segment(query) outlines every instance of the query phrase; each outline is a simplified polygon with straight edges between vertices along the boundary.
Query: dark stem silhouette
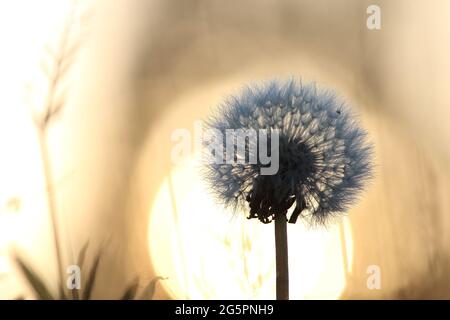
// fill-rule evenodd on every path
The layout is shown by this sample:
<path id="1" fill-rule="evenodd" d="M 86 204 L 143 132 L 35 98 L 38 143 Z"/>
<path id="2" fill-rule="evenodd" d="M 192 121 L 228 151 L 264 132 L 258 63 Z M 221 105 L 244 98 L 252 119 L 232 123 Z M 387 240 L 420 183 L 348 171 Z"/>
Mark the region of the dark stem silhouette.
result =
<path id="1" fill-rule="evenodd" d="M 276 259 L 276 300 L 289 300 L 289 281 L 288 258 L 288 250 L 287 227 L 287 221 L 285 215 L 275 215 L 275 237 Z"/>

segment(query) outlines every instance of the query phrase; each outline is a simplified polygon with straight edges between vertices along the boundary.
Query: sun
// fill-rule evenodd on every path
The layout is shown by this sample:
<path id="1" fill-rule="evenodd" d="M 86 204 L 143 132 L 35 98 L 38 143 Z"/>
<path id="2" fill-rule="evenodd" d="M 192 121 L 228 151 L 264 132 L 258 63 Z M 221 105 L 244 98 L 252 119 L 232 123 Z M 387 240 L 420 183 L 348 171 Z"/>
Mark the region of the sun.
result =
<path id="1" fill-rule="evenodd" d="M 172 170 L 166 177 L 160 187 L 150 211 L 148 239 L 151 260 L 158 275 L 169 277 L 161 283 L 171 297 L 177 299 L 275 299 L 275 270 L 273 224 L 265 225 L 254 219 L 248 220 L 243 212 L 236 213 L 230 212 L 216 204 L 198 173 L 199 164 L 198 157 L 192 157 Z M 289 245 L 290 293 L 291 299 L 337 299 L 345 287 L 347 277 L 351 271 L 352 245 L 350 225 L 347 219 L 343 218 L 342 222 L 325 230 L 313 230 L 300 223 L 288 225 Z"/>

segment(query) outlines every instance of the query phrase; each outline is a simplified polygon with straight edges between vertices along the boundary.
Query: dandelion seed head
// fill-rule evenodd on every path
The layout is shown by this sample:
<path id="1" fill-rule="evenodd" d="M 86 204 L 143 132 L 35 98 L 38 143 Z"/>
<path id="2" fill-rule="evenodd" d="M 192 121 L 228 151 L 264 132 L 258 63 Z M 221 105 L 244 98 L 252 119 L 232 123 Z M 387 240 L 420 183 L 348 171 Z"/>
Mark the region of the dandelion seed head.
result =
<path id="1" fill-rule="evenodd" d="M 271 222 L 277 214 L 286 215 L 289 209 L 294 208 L 288 221 L 294 224 L 299 216 L 315 224 L 324 224 L 332 217 L 345 212 L 355 201 L 372 175 L 372 146 L 367 140 L 367 133 L 359 125 L 349 107 L 330 90 L 317 89 L 314 83 L 302 84 L 293 80 L 284 81 L 272 80 L 262 84 L 245 87 L 239 95 L 228 98 L 207 121 L 207 126 L 224 136 L 227 129 L 279 130 L 279 171 L 273 175 L 261 175 L 261 167 L 265 166 L 258 160 L 257 164 L 221 163 L 210 163 L 204 167 L 205 178 L 217 199 L 224 205 L 249 212 L 248 218 L 256 218 L 265 223 Z"/>

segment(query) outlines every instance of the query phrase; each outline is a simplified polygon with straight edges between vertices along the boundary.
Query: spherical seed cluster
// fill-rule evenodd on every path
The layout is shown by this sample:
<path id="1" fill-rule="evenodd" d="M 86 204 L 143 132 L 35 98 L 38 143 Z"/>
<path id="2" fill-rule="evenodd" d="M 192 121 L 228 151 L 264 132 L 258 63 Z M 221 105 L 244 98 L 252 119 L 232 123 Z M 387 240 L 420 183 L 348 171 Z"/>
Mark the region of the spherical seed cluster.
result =
<path id="1" fill-rule="evenodd" d="M 265 223 L 271 222 L 277 214 L 287 215 L 288 209 L 295 205 L 289 219 L 290 223 L 295 223 L 299 215 L 306 217 L 313 223 L 325 223 L 327 218 L 347 210 L 372 175 L 371 155 L 372 147 L 366 140 L 366 132 L 358 126 L 348 108 L 330 91 L 316 89 L 314 84 L 303 85 L 292 80 L 281 82 L 274 80 L 259 86 L 246 87 L 240 95 L 230 98 L 222 104 L 215 115 L 208 120 L 208 127 L 225 136 L 225 129 L 279 129 L 279 171 L 273 175 L 261 175 L 261 168 L 265 166 L 258 160 L 257 164 L 219 163 L 205 165 L 205 176 L 213 192 L 221 202 L 228 206 L 249 208 L 249 218 L 256 218 Z"/>

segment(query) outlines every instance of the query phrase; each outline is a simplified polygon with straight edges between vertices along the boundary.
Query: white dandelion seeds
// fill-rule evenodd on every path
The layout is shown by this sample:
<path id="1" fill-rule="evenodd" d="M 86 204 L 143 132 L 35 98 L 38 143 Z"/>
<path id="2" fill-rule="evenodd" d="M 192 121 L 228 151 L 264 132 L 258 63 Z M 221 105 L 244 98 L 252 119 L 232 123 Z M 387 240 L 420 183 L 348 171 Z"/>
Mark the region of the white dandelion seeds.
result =
<path id="1" fill-rule="evenodd" d="M 261 142 L 278 145 L 278 171 L 272 175 L 261 175 L 262 170 L 267 164 L 258 157 L 256 163 L 232 161 L 210 163 L 204 167 L 206 179 L 219 201 L 228 206 L 249 208 L 248 218 L 257 218 L 264 223 L 275 221 L 276 281 L 276 298 L 282 300 L 289 299 L 288 243 L 286 226 L 288 210 L 294 206 L 288 222 L 295 223 L 300 215 L 313 223 L 324 224 L 334 215 L 345 212 L 354 201 L 372 175 L 372 165 L 371 161 L 372 145 L 367 142 L 367 133 L 360 128 L 347 106 L 330 91 L 316 89 L 314 84 L 301 85 L 292 80 L 283 83 L 273 80 L 261 86 L 246 87 L 239 96 L 232 97 L 222 104 L 216 115 L 209 119 L 208 126 L 223 146 L 219 159 L 237 159 L 237 146 L 227 149 L 224 143 L 227 130 L 239 130 L 272 131 L 277 130 L 279 141 L 271 141 L 270 136 L 256 135 L 256 141 L 245 142 L 245 159 L 255 157 L 255 146 L 261 147 Z"/>
<path id="2" fill-rule="evenodd" d="M 372 174 L 372 165 L 371 161 L 372 145 L 367 142 L 367 134 L 358 124 L 349 108 L 329 90 L 318 90 L 314 84 L 303 84 L 290 80 L 283 82 L 272 80 L 258 86 L 247 86 L 239 95 L 228 98 L 207 122 L 209 128 L 214 129 L 224 136 L 226 129 L 268 129 L 279 129 L 279 171 L 273 175 L 261 175 L 261 161 L 255 164 L 243 163 L 213 163 L 204 167 L 205 177 L 217 199 L 227 206 L 240 207 L 249 212 L 248 218 L 256 218 L 265 223 L 273 221 L 276 215 L 286 215 L 289 208 L 295 206 L 289 219 L 289 223 L 295 223 L 299 215 L 306 218 L 314 224 L 325 224 L 330 217 L 346 211 L 357 198 Z M 251 149 L 247 144 L 246 151 L 250 153 Z M 224 158 L 228 157 L 224 147 Z"/>

